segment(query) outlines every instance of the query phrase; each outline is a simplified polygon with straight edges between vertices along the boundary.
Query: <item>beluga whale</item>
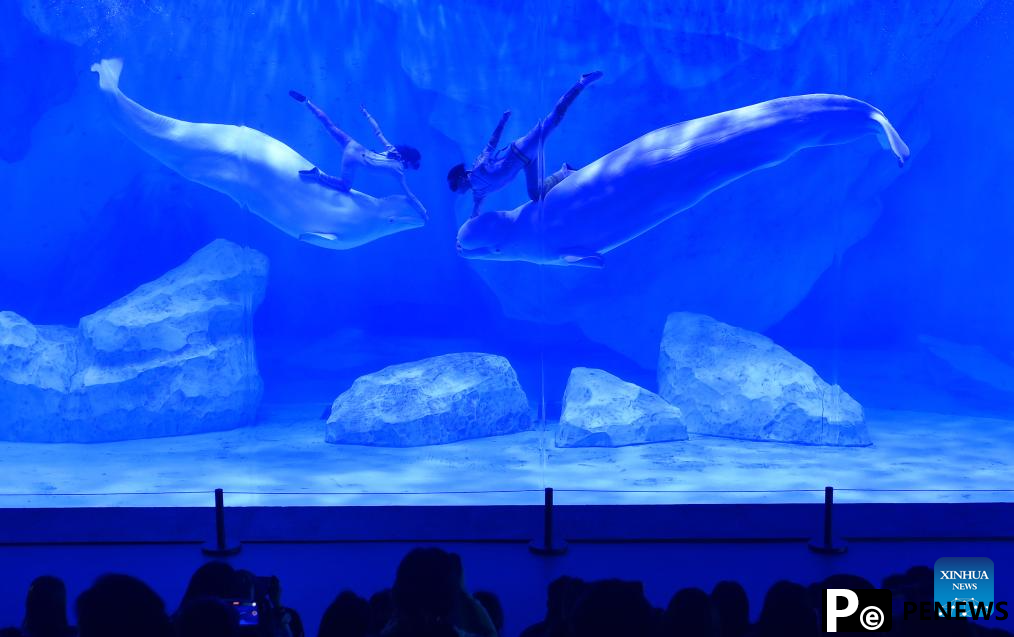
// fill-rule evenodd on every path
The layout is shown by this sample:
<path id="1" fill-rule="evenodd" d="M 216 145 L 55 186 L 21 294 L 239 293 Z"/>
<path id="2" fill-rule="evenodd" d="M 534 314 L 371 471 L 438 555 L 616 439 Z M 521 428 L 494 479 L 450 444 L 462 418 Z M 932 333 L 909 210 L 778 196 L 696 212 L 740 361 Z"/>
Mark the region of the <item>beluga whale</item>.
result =
<path id="1" fill-rule="evenodd" d="M 910 150 L 883 113 L 872 105 L 851 97 L 829 94 L 814 94 L 780 98 L 663 127 L 646 134 L 570 174 L 539 201 L 530 201 L 512 210 L 488 212 L 468 220 L 458 229 L 457 252 L 467 259 L 528 262 L 545 265 L 603 267 L 604 254 L 632 240 L 679 213 L 690 208 L 715 191 L 752 172 L 780 164 L 804 148 L 844 144 L 875 133 L 884 147 L 892 152 L 901 166 L 907 160 Z"/>
<path id="2" fill-rule="evenodd" d="M 104 59 L 90 68 L 99 75 L 99 86 L 108 99 L 118 128 L 138 147 L 185 178 L 227 195 L 243 207 L 293 237 L 324 248 L 339 250 L 354 248 L 385 236 L 424 226 L 424 220 L 403 194 L 377 198 L 355 190 L 340 191 L 300 179 L 299 171 L 313 169 L 313 164 L 282 142 L 258 130 L 244 126 L 183 121 L 152 112 L 126 96 L 118 87 L 123 64 L 121 59 Z"/>

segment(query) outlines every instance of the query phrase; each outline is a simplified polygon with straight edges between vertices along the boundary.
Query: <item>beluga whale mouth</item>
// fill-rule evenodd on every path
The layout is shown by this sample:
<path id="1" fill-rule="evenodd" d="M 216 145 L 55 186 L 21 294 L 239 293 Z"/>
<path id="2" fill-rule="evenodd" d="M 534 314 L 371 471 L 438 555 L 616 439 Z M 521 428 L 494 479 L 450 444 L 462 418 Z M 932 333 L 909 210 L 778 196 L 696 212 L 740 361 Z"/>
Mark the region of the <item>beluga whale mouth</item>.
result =
<path id="1" fill-rule="evenodd" d="M 493 248 L 477 248 L 467 249 L 458 244 L 457 247 L 457 252 L 462 256 L 466 258 L 479 258 L 486 256 L 493 255 L 497 253 Z"/>
<path id="2" fill-rule="evenodd" d="M 125 95 L 118 86 L 124 62 L 118 59 L 104 59 L 90 68 L 99 75 L 99 88 L 107 98 L 117 126 L 125 136 L 148 154 L 185 178 L 225 194 L 242 206 L 291 236 L 323 248 L 341 250 L 354 248 L 386 236 L 425 225 L 424 218 L 403 194 L 377 198 L 353 189 L 339 190 L 300 178 L 300 172 L 310 171 L 314 166 L 286 144 L 256 129 L 228 124 L 197 123 L 174 119 L 148 110 Z"/>
<path id="3" fill-rule="evenodd" d="M 457 251 L 463 258 L 506 261 L 523 261 L 545 265 L 603 267 L 604 254 L 632 240 L 679 213 L 690 208 L 715 191 L 752 172 L 780 164 L 802 149 L 848 143 L 868 135 L 876 135 L 884 148 L 891 151 L 900 166 L 909 158 L 909 148 L 882 112 L 864 101 L 841 95 L 817 94 L 780 98 L 660 128 L 642 136 L 570 174 L 552 188 L 540 202 L 530 201 L 510 211 L 493 211 L 466 220 L 458 230 Z"/>

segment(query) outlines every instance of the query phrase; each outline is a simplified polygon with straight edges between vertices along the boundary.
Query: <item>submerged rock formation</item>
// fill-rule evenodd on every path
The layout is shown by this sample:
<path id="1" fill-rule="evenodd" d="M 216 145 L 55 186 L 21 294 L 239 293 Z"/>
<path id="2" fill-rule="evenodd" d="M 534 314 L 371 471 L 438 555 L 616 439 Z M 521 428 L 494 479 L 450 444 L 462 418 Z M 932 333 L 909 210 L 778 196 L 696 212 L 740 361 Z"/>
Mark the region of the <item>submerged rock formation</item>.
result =
<path id="1" fill-rule="evenodd" d="M 253 349 L 251 318 L 264 295 L 268 260 L 259 252 L 219 239 L 194 254 L 187 262 L 95 313 L 81 319 L 78 327 L 36 326 L 13 312 L 0 312 L 0 440 L 54 442 L 96 442 L 206 432 L 252 424 L 263 391 Z"/>
<path id="2" fill-rule="evenodd" d="M 659 393 L 668 401 L 681 409 L 690 432 L 750 440 L 787 442 L 820 445 L 863 446 L 871 444 L 860 405 L 837 385 L 831 386 L 818 376 L 814 369 L 763 335 L 722 323 L 707 316 L 690 313 L 672 313 L 666 320 L 658 364 Z"/>
<path id="3" fill-rule="evenodd" d="M 350 388 L 335 400 L 326 427 L 326 441 L 330 443 L 401 447 L 441 444 L 462 440 L 520 432 L 531 428 L 528 400 L 509 361 L 501 356 L 479 353 L 454 353 L 391 366 L 357 379 Z"/>
<path id="4" fill-rule="evenodd" d="M 687 429 L 683 421 L 681 411 L 659 396 L 636 385 L 622 380 L 602 370 L 578 367 L 572 370 L 563 398 L 563 410 L 556 436 L 556 447 L 611 447 L 657 442 L 687 440 Z"/>

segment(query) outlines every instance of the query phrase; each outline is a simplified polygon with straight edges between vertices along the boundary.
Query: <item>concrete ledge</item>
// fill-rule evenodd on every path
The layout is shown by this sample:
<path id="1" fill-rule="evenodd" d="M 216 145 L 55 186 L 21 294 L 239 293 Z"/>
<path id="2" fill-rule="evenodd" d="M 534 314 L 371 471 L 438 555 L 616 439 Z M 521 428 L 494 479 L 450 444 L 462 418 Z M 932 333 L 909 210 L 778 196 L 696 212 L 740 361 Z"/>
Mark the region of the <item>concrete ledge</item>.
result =
<path id="1" fill-rule="evenodd" d="M 344 507 L 238 507 L 226 509 L 226 525 L 229 538 L 243 542 L 526 542 L 541 534 L 543 513 L 540 506 L 406 506 L 402 507 L 352 506 Z M 570 542 L 763 542 L 798 541 L 820 536 L 823 517 L 823 505 L 809 504 L 556 506 L 556 533 Z M 208 508 L 62 508 L 0 509 L 0 544 L 181 543 L 210 541 L 214 531 L 214 510 Z M 1014 503 L 969 503 L 965 504 L 838 504 L 834 510 L 835 535 L 846 539 L 871 540 L 1014 539 Z"/>

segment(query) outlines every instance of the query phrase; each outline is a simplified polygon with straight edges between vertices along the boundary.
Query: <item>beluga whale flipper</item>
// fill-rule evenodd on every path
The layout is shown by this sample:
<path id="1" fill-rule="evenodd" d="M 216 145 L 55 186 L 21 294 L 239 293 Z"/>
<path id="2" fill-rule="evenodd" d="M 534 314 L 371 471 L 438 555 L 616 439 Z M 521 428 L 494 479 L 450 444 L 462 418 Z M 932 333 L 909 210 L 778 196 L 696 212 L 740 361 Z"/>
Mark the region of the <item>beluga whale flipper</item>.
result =
<path id="1" fill-rule="evenodd" d="M 99 86 L 110 102 L 119 129 L 141 149 L 185 178 L 226 194 L 242 206 L 291 236 L 321 247 L 339 250 L 353 248 L 388 235 L 423 226 L 424 220 L 403 194 L 376 198 L 354 190 L 342 192 L 300 179 L 299 171 L 311 169 L 314 165 L 282 142 L 258 130 L 242 126 L 181 121 L 149 111 L 122 93 L 118 87 L 123 60 L 105 59 L 90 68 L 99 74 Z"/>
<path id="2" fill-rule="evenodd" d="M 468 220 L 458 229 L 457 250 L 464 258 L 507 261 L 525 261 L 538 264 L 602 267 L 603 254 L 630 241 L 682 211 L 692 207 L 709 194 L 754 171 L 777 165 L 804 148 L 843 144 L 874 133 L 902 166 L 910 154 L 907 146 L 881 111 L 862 101 L 842 95 L 816 94 L 781 98 L 664 127 L 648 133 L 567 176 L 539 202 L 531 201 L 510 211 L 489 212 Z"/>

